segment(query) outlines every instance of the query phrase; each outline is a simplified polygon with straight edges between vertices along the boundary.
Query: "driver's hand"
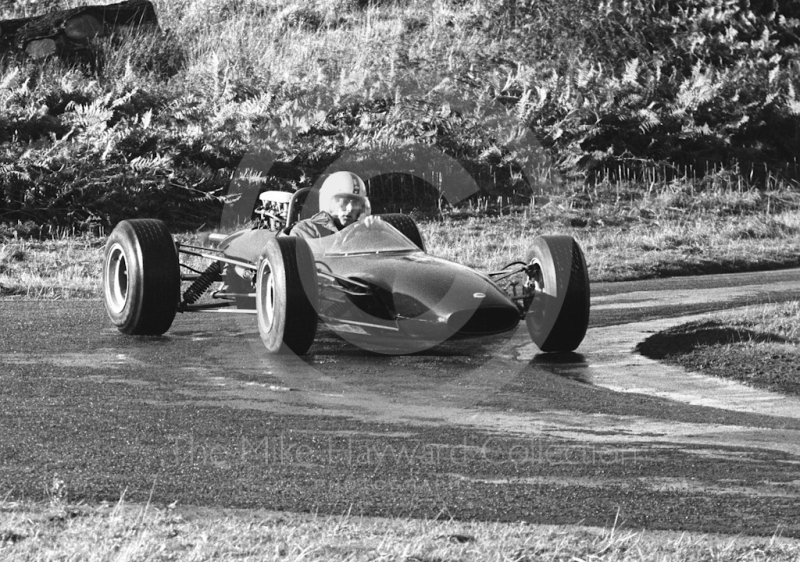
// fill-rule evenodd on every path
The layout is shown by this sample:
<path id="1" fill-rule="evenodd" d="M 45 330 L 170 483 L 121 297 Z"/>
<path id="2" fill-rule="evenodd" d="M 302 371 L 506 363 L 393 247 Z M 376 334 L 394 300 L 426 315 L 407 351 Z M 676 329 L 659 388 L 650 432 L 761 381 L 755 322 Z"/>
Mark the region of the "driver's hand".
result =
<path id="1" fill-rule="evenodd" d="M 370 227 L 376 222 L 381 221 L 382 221 L 381 217 L 372 215 L 370 215 L 365 218 L 363 222 L 365 226 Z"/>

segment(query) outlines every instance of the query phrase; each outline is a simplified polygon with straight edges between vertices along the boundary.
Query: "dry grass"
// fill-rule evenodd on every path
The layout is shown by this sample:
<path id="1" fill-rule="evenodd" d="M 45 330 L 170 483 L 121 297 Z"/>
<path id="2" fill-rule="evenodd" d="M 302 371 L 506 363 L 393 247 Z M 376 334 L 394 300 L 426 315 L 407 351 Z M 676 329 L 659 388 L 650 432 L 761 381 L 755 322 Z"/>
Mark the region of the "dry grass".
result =
<path id="1" fill-rule="evenodd" d="M 490 523 L 370 518 L 351 516 L 324 516 L 245 510 L 140 506 L 135 505 L 67 506 L 57 499 L 48 505 L 28 505 L 5 502 L 0 507 L 0 557 L 8 562 L 69 560 L 92 561 L 231 560 L 343 561 L 372 560 L 425 561 L 478 561 L 587 560 L 602 561 L 797 560 L 800 555 L 800 542 L 777 538 L 732 537 L 634 530 L 529 525 L 525 523 Z"/>
<path id="2" fill-rule="evenodd" d="M 800 300 L 777 304 L 770 304 L 720 313 L 718 317 L 728 325 L 759 334 L 771 335 L 785 340 L 790 344 L 797 345 L 800 341 Z"/>
<path id="3" fill-rule="evenodd" d="M 791 212 L 773 216 L 743 217 L 699 217 L 682 221 L 657 221 L 649 225 L 636 224 L 613 233 L 591 232 L 585 237 L 584 244 L 593 279 L 610 281 L 679 275 L 766 269 L 783 264 L 798 264 L 797 258 L 800 254 L 800 212 Z"/>
<path id="4" fill-rule="evenodd" d="M 41 241 L 30 240 L 8 241 L 0 243 L 0 296 L 18 295 L 30 298 L 52 299 L 97 297 L 99 293 L 100 281 L 102 273 L 102 249 L 105 240 L 95 237 L 81 237 L 79 238 L 65 238 Z"/>
<path id="5" fill-rule="evenodd" d="M 534 236 L 542 234 L 570 234 L 578 240 L 585 252 L 591 279 L 595 281 L 616 281 L 668 276 L 753 270 L 800 264 L 800 211 L 789 211 L 778 215 L 732 216 L 690 215 L 684 218 L 669 218 L 625 221 L 615 224 L 601 217 L 575 218 L 563 213 L 552 216 L 538 215 L 424 223 L 420 225 L 430 253 L 485 270 L 496 269 L 515 259 L 526 256 Z M 579 227 L 571 226 L 574 219 L 587 225 Z"/>

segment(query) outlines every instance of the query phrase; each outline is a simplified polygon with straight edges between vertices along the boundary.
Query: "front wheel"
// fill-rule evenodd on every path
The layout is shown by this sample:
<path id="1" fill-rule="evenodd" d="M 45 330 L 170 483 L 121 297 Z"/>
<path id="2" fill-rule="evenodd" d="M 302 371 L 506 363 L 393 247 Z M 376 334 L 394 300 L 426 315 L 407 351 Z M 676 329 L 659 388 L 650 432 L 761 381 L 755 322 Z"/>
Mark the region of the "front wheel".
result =
<path id="1" fill-rule="evenodd" d="M 575 350 L 581 343 L 587 331 L 590 305 L 590 284 L 584 254 L 576 241 L 571 236 L 541 236 L 535 238 L 526 262 L 529 266 L 528 272 L 534 291 L 533 299 L 525 317 L 529 333 L 534 343 L 544 352 L 567 352 Z"/>
<path id="2" fill-rule="evenodd" d="M 410 216 L 399 213 L 388 213 L 386 214 L 376 215 L 395 228 L 405 236 L 421 250 L 425 251 L 424 241 L 415 221 Z"/>
<path id="3" fill-rule="evenodd" d="M 105 306 L 109 317 L 121 332 L 131 335 L 160 335 L 167 331 L 175 318 L 180 300 L 180 264 L 175 243 L 165 224 L 161 220 L 147 219 L 122 220 L 111 233 L 106 243 L 103 280 Z"/>
<path id="4" fill-rule="evenodd" d="M 294 237 L 276 237 L 268 240 L 258 268 L 256 280 L 256 304 L 259 332 L 267 350 L 272 353 L 291 351 L 299 355 L 305 354 L 315 339 L 317 325 L 318 295 L 318 286 L 316 268 L 313 254 L 305 239 Z"/>

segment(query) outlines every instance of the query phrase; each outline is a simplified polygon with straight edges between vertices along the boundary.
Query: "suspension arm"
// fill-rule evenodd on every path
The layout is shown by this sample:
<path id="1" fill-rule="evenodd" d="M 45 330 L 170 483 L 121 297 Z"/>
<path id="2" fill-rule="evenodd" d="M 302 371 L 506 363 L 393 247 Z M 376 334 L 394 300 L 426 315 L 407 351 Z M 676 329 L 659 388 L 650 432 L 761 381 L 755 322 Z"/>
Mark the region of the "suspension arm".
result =
<path id="1" fill-rule="evenodd" d="M 217 261 L 219 261 L 233 265 L 242 267 L 250 270 L 257 271 L 258 267 L 251 263 L 233 259 L 222 256 L 190 251 L 181 249 L 181 252 L 185 254 Z"/>

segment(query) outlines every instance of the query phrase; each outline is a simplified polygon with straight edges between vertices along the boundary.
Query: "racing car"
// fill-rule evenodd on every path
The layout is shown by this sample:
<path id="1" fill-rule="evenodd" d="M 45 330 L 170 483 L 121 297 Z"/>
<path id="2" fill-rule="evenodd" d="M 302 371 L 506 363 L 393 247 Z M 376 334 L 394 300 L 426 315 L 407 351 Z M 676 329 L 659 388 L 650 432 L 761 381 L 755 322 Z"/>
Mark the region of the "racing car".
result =
<path id="1" fill-rule="evenodd" d="M 584 254 L 573 237 L 558 235 L 535 236 L 528 255 L 494 272 L 482 272 L 427 253 L 419 229 L 411 216 L 393 213 L 377 215 L 381 220 L 359 221 L 329 236 L 309 240 L 289 234 L 303 212 L 314 211 L 310 187 L 293 192 L 267 191 L 261 194 L 252 225 L 230 234 L 210 234 L 206 242 L 196 245 L 177 243 L 163 221 L 152 219 L 123 220 L 114 228 L 106 243 L 103 273 L 104 302 L 110 320 L 122 333 L 132 335 L 160 335 L 168 331 L 178 313 L 225 312 L 255 315 L 260 336 L 269 353 L 307 354 L 314 343 L 320 322 L 345 339 L 361 347 L 386 353 L 403 354 L 420 351 L 454 338 L 479 337 L 511 332 L 524 320 L 531 338 L 542 352 L 568 352 L 579 348 L 588 326 L 590 286 Z M 205 269 L 195 263 L 207 262 Z"/>

